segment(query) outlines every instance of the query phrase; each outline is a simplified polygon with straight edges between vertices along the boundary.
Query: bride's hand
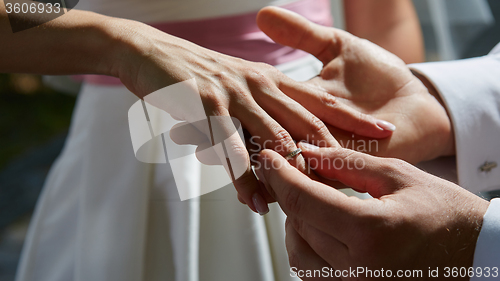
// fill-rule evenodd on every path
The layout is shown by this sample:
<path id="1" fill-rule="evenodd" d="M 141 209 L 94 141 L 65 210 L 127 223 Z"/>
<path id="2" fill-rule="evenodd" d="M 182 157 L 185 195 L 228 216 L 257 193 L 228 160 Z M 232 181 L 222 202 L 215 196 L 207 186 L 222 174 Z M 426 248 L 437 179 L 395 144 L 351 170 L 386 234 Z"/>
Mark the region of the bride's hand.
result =
<path id="1" fill-rule="evenodd" d="M 284 94 L 301 93 L 320 90 L 310 85 L 294 82 L 267 64 L 253 63 L 223 55 L 171 36 L 139 22 L 109 17 L 90 12 L 80 11 L 73 9 L 68 14 L 22 32 L 13 33 L 8 23 L 10 18 L 19 24 L 32 24 L 36 18 L 31 15 L 10 15 L 0 4 L 0 38 L 9 44 L 0 44 L 0 53 L 5 54 L 0 62 L 0 72 L 16 72 L 60 75 L 65 74 L 98 74 L 119 77 L 126 87 L 141 98 L 157 90 L 179 82 L 195 80 L 204 117 L 209 116 L 237 117 L 252 135 L 261 138 L 254 138 L 262 147 L 274 149 L 285 155 L 297 149 L 293 140 L 321 140 L 324 146 L 334 146 L 338 144 L 321 121 Z M 241 139 L 231 136 L 227 153 L 240 157 L 245 169 L 243 175 L 236 180 L 235 184 L 243 199 L 255 211 L 251 196 L 261 200 L 264 196 L 249 168 L 249 157 Z M 174 116 L 188 120 L 194 114 L 192 104 L 172 104 Z M 360 127 L 374 130 L 376 135 L 391 133 L 380 130 L 376 125 L 365 121 L 359 123 Z M 355 120 L 360 119 L 360 115 L 336 106 L 337 116 L 350 116 Z M 298 156 L 291 160 L 296 167 L 303 170 L 305 165 L 302 157 Z M 224 122 L 231 118 L 220 118 Z"/>
<path id="2" fill-rule="evenodd" d="M 272 149 L 284 156 L 298 149 L 294 141 L 304 140 L 313 141 L 323 146 L 337 146 L 338 144 L 323 122 L 290 97 L 296 95 L 325 94 L 325 91 L 313 85 L 297 82 L 289 78 L 271 66 L 263 63 L 250 62 L 218 53 L 198 46 L 192 43 L 169 35 L 148 26 L 130 21 L 120 40 L 126 43 L 122 62 L 115 67 L 118 76 L 127 88 L 141 98 L 167 86 L 194 78 L 203 106 L 205 116 L 232 116 L 238 119 L 262 148 Z M 232 178 L 241 198 L 256 212 L 255 201 L 272 201 L 271 197 L 261 190 L 250 168 L 248 154 L 242 141 L 238 138 L 231 138 L 227 153 L 244 165 L 242 177 Z M 373 137 L 388 137 L 392 132 L 380 128 L 374 118 L 368 118 L 341 104 L 332 104 L 331 119 L 325 120 L 331 124 L 342 126 L 345 121 L 356 125 L 357 129 Z M 199 121 L 189 119 L 194 113 L 195 108 L 187 103 L 171 105 L 171 114 L 187 121 Z M 300 155 L 290 160 L 300 171 L 306 171 L 304 159 Z M 226 137 L 231 136 L 234 129 L 228 128 Z M 222 128 L 231 127 L 233 124 L 221 124 Z M 211 132 L 201 129 L 208 136 Z"/>

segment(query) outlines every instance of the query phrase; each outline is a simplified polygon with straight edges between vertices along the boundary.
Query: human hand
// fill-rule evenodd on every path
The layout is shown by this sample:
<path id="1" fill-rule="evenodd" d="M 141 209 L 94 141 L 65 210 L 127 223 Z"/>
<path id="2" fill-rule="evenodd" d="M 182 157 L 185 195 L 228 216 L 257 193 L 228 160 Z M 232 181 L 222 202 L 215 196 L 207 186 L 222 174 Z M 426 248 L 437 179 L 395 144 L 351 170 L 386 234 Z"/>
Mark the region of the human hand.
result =
<path id="1" fill-rule="evenodd" d="M 257 19 L 260 28 L 276 42 L 309 52 L 323 62 L 324 68 L 319 76 L 309 82 L 324 90 L 319 96 L 313 97 L 314 93 L 289 95 L 321 119 L 328 117 L 332 113 L 324 110 L 321 104 L 344 103 L 361 112 L 393 123 L 398 129 L 391 137 L 370 142 L 371 138 L 362 137 L 354 126 L 350 129 L 328 126 L 342 146 L 380 156 L 393 157 L 416 163 L 446 155 L 454 155 L 454 137 L 450 120 L 446 111 L 435 95 L 431 95 L 428 90 L 399 58 L 366 40 L 361 39 L 341 30 L 316 25 L 294 13 L 274 7 L 268 7 L 260 11 Z"/>
<path id="2" fill-rule="evenodd" d="M 338 145 L 323 122 L 287 95 L 304 95 L 310 92 L 320 93 L 322 90 L 310 84 L 296 82 L 269 65 L 245 61 L 202 48 L 184 40 L 170 36 L 153 28 L 133 23 L 132 32 L 123 38 L 132 47 L 126 63 L 119 66 L 117 75 L 130 90 L 141 97 L 170 85 L 194 78 L 202 105 L 199 111 L 193 105 L 194 97 L 187 95 L 175 101 L 165 100 L 154 105 L 176 117 L 192 124 L 207 137 L 205 143 L 212 145 L 227 139 L 225 150 L 217 154 L 220 163 L 225 163 L 231 157 L 231 168 L 242 172 L 231 174 L 235 186 L 244 202 L 248 204 L 252 210 L 256 211 L 255 201 L 269 201 L 273 199 L 259 190 L 259 186 L 250 168 L 249 156 L 242 141 L 237 134 L 230 116 L 237 118 L 250 133 L 261 147 L 275 150 L 284 156 L 297 149 L 294 140 L 311 140 L 327 146 L 334 146 Z M 378 138 L 390 136 L 392 132 L 379 127 L 374 118 L 360 118 L 360 114 L 346 106 L 335 106 L 332 111 L 332 118 L 325 121 L 343 127 L 333 116 L 342 116 L 343 119 L 359 125 L 359 130 L 367 135 Z M 291 162 L 301 170 L 305 171 L 305 163 L 302 157 L 297 157 Z M 219 128 L 220 134 L 213 134 L 214 127 Z M 212 116 L 227 117 L 217 119 Z M 214 125 L 213 120 L 220 123 Z M 206 144 L 199 147 L 206 148 Z"/>
<path id="3" fill-rule="evenodd" d="M 335 179 L 361 192 L 367 192 L 375 198 L 363 200 L 355 197 L 349 197 L 337 190 L 307 177 L 288 164 L 280 155 L 268 150 L 261 152 L 257 174 L 277 200 L 287 216 L 287 245 L 291 266 L 302 270 L 321 269 L 326 265 L 338 270 L 361 267 L 373 270 L 392 270 L 393 275 L 399 270 L 422 270 L 427 275 L 428 268 L 472 266 L 475 245 L 486 209 L 489 203 L 456 185 L 426 173 L 401 160 L 376 157 L 342 148 L 317 148 L 300 143 L 301 147 L 310 167 L 315 168 L 316 173 L 325 179 Z M 341 280 L 369 280 L 360 274 L 359 278 L 341 278 Z"/>

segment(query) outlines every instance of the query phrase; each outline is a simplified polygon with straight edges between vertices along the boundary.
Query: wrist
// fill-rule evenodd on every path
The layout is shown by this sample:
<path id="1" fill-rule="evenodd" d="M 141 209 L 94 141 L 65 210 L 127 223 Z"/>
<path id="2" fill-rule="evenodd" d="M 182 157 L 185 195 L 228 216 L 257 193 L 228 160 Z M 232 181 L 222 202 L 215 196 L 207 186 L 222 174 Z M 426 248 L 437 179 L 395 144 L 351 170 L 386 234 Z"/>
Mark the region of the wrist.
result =
<path id="1" fill-rule="evenodd" d="M 118 58 L 116 50 L 120 44 L 117 38 L 118 31 L 117 24 L 120 20 L 116 18 L 106 16 L 91 12 L 72 10 L 73 15 L 70 20 L 65 20 L 60 23 L 69 30 L 70 35 L 68 41 L 70 44 L 66 47 L 80 54 L 82 59 L 75 64 L 80 65 L 81 69 L 77 69 L 77 73 L 106 75 L 111 76 L 115 76 L 114 66 L 117 65 Z"/>
<path id="2" fill-rule="evenodd" d="M 8 44 L 0 44 L 0 51 L 8 55 L 3 57 L 0 68 L 1 72 L 15 72 L 60 75 L 85 74 L 114 75 L 111 70 L 114 59 L 114 46 L 113 33 L 109 23 L 113 22 L 113 18 L 90 12 L 72 9 L 67 16 L 61 16 L 41 24 L 37 27 L 31 28 L 15 34 L 9 30 L 1 29 L 2 37 Z M 39 14 L 27 14 L 19 19 L 15 18 L 16 22 L 22 25 L 40 21 Z"/>
<path id="3" fill-rule="evenodd" d="M 415 77 L 416 77 L 420 80 L 427 90 L 429 94 L 435 102 L 439 103 L 442 109 L 439 114 L 439 118 L 436 118 L 435 123 L 438 129 L 435 130 L 435 134 L 433 138 L 437 145 L 436 149 L 435 158 L 443 156 L 451 156 L 455 155 L 455 139 L 453 127 L 449 113 L 445 103 L 444 102 L 439 93 L 432 83 L 424 76 L 418 73 L 412 71 Z"/>
<path id="4" fill-rule="evenodd" d="M 183 80 L 179 78 L 176 80 L 174 68 L 168 66 L 174 59 L 177 49 L 182 48 L 184 40 L 175 37 L 162 32 L 152 27 L 142 23 L 130 20 L 115 18 L 111 18 L 110 22 L 107 26 L 107 30 L 111 42 L 109 67 L 108 71 L 110 76 L 118 77 L 129 90 L 141 98 L 159 89 Z"/>
<path id="5" fill-rule="evenodd" d="M 476 245 L 483 223 L 483 218 L 489 206 L 489 202 L 466 191 L 467 195 L 460 200 L 458 196 L 456 197 L 458 205 L 462 206 L 458 212 L 456 220 L 457 224 L 453 227 L 450 227 L 451 233 L 454 237 L 449 240 L 451 243 L 449 253 L 453 258 L 451 264 L 452 266 L 469 268 L 473 266 Z M 461 192 L 465 192 L 462 189 Z"/>
<path id="6" fill-rule="evenodd" d="M 143 49 L 138 34 L 140 34 L 140 30 L 146 27 L 144 24 L 130 20 L 109 17 L 102 26 L 107 41 L 105 45 L 107 47 L 104 56 L 106 60 L 106 75 L 121 78 L 127 77 L 141 56 Z"/>

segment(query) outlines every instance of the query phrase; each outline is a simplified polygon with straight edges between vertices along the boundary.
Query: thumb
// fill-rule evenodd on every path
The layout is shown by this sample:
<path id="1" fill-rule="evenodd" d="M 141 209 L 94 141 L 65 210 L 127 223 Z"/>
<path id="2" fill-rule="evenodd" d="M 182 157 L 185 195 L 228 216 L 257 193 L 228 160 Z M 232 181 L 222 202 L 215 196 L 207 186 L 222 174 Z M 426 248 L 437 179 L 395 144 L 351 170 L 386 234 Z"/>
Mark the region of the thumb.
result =
<path id="1" fill-rule="evenodd" d="M 384 195 L 390 194 L 401 188 L 401 184 L 397 184 L 401 178 L 403 169 L 408 164 L 402 160 L 387 158 L 380 158 L 352 150 L 343 148 L 320 148 L 313 145 L 302 142 L 298 145 L 302 149 L 302 153 L 308 164 L 310 169 L 314 170 L 317 175 L 328 180 L 336 180 L 360 192 L 368 192 L 372 197 L 379 198 Z"/>
<path id="2" fill-rule="evenodd" d="M 340 52 L 341 44 L 341 40 L 350 34 L 337 29 L 318 25 L 295 13 L 278 7 L 265 7 L 259 11 L 256 21 L 260 29 L 276 42 L 280 44 L 305 51 L 313 55 L 325 64 L 334 59 Z"/>

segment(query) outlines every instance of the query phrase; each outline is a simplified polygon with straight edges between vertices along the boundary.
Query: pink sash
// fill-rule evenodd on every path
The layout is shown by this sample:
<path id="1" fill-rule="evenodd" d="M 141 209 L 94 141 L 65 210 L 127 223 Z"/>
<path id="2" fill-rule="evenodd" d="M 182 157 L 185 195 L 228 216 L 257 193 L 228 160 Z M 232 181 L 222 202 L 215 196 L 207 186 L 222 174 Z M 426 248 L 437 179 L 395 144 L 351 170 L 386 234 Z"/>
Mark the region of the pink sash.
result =
<path id="1" fill-rule="evenodd" d="M 189 21 L 160 23 L 153 23 L 150 25 L 171 35 L 185 39 L 203 47 L 225 54 L 251 61 L 260 62 L 264 62 L 272 65 L 276 65 L 292 61 L 305 56 L 305 52 L 276 44 L 257 27 L 255 20 L 257 12 L 239 15 L 209 19 Z M 330 4 L 329 0 L 300 0 L 281 7 L 300 14 L 315 23 L 327 26 L 331 26 L 333 22 L 330 12 Z M 81 75 L 74 78 L 93 84 L 108 85 L 117 85 L 121 84 L 120 80 L 114 77 L 99 75 Z"/>

